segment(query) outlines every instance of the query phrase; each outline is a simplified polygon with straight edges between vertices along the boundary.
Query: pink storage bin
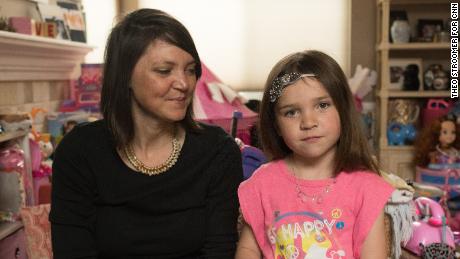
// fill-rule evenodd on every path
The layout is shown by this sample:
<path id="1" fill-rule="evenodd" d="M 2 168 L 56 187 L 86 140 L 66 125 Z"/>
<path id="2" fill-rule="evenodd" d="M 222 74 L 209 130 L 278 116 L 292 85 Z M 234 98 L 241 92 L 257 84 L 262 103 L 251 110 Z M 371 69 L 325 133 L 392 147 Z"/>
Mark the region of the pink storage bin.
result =
<path id="1" fill-rule="evenodd" d="M 27 17 L 10 17 L 9 20 L 10 26 L 14 28 L 15 32 L 24 34 L 33 35 L 34 33 L 33 31 L 34 27 L 33 20 Z"/>
<path id="2" fill-rule="evenodd" d="M 26 244 L 26 240 L 25 233 L 23 227 L 12 234 L 1 240 L 0 241 L 0 258 L 5 259 L 27 259 Z"/>
<path id="3" fill-rule="evenodd" d="M 452 106 L 452 102 L 446 101 L 442 99 L 429 99 L 425 108 L 422 109 L 422 122 L 424 127 L 428 126 L 435 119 L 447 114 Z"/>

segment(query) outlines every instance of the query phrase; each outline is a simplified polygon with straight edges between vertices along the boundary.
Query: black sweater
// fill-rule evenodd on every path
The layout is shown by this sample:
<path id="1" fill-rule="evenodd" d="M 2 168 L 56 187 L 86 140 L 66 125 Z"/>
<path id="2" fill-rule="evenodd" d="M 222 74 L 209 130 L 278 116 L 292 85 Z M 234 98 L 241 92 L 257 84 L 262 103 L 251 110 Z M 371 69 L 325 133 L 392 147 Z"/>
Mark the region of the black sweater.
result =
<path id="1" fill-rule="evenodd" d="M 239 149 L 231 137 L 218 127 L 202 125 L 204 131 L 197 133 L 188 131 L 177 163 L 165 173 L 152 177 L 132 170 L 125 165 L 117 153 L 103 120 L 74 128 L 62 141 L 56 149 L 53 171 L 52 203 L 50 216 L 54 259 L 92 258 L 233 258 L 237 239 L 236 225 L 238 210 L 237 188 L 242 179 L 241 155 Z"/>

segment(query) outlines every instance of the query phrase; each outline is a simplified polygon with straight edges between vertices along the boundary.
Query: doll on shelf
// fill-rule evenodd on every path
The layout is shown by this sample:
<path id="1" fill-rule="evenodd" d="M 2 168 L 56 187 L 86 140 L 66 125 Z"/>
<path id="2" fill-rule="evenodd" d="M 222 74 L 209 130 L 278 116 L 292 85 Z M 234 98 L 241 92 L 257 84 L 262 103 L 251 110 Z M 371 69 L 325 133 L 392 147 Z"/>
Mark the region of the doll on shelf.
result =
<path id="1" fill-rule="evenodd" d="M 433 169 L 460 168 L 460 136 L 459 138 L 460 129 L 456 122 L 455 116 L 451 115 L 443 116 L 435 120 L 422 130 L 416 140 L 414 148 L 416 152 L 415 157 L 415 164 L 420 167 L 427 167 Z"/>

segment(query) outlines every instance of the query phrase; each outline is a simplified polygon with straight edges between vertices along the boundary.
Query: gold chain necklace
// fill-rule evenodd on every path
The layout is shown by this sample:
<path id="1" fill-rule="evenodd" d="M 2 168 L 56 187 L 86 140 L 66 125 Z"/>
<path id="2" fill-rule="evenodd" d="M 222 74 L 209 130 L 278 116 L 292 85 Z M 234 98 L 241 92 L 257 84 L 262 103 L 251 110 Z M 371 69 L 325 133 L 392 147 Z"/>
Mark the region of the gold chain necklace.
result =
<path id="1" fill-rule="evenodd" d="M 175 165 L 179 156 L 181 149 L 178 139 L 175 136 L 172 141 L 172 145 L 173 149 L 170 155 L 166 161 L 160 165 L 152 167 L 147 166 L 141 161 L 137 158 L 133 150 L 131 145 L 127 145 L 124 149 L 124 152 L 129 162 L 135 169 L 141 173 L 146 174 L 150 176 L 154 175 L 158 175 L 168 170 Z"/>

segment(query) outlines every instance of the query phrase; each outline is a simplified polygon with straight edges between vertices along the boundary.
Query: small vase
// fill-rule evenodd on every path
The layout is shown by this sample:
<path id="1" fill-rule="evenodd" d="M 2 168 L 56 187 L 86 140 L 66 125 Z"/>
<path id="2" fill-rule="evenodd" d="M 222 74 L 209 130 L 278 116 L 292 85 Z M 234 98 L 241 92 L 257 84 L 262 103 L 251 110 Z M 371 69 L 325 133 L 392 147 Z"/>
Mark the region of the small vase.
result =
<path id="1" fill-rule="evenodd" d="M 410 26 L 407 20 L 395 20 L 392 25 L 390 31 L 391 29 L 391 36 L 393 40 L 394 43 L 408 43 L 410 39 Z"/>

